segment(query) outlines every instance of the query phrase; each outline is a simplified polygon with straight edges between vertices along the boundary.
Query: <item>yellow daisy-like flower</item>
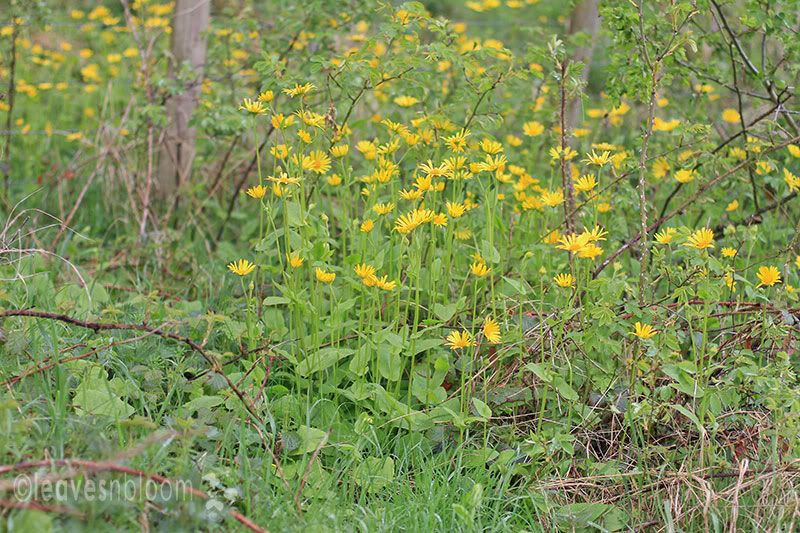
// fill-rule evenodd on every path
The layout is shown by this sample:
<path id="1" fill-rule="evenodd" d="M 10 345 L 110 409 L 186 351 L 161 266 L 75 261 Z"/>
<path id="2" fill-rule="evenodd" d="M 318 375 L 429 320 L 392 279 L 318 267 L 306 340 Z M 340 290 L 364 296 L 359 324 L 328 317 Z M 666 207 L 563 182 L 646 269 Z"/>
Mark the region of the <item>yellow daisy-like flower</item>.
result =
<path id="1" fill-rule="evenodd" d="M 491 269 L 485 263 L 480 261 L 476 261 L 471 264 L 470 268 L 470 272 L 474 275 L 479 278 L 484 277 L 490 273 L 491 273 Z"/>
<path id="2" fill-rule="evenodd" d="M 667 159 L 663 157 L 658 157 L 654 163 L 652 168 L 653 174 L 655 178 L 660 179 L 666 176 L 669 172 L 671 167 Z"/>
<path id="3" fill-rule="evenodd" d="M 445 145 L 453 152 L 458 153 L 463 152 L 466 148 L 467 138 L 470 134 L 469 130 L 463 129 L 461 131 L 453 135 L 444 138 Z"/>
<path id="4" fill-rule="evenodd" d="M 463 203 L 456 203 L 447 201 L 446 206 L 447 212 L 450 217 L 456 219 L 461 217 L 466 212 L 466 208 Z"/>
<path id="5" fill-rule="evenodd" d="M 244 98 L 242 103 L 238 109 L 243 110 L 253 115 L 261 115 L 266 113 L 266 108 L 263 103 L 257 100 L 253 100 L 249 98 Z"/>
<path id="6" fill-rule="evenodd" d="M 301 96 L 307 94 L 316 88 L 312 83 L 307 83 L 303 85 L 295 84 L 294 88 L 287 88 L 283 90 L 283 93 L 293 98 L 297 96 Z"/>
<path id="7" fill-rule="evenodd" d="M 739 204 L 738 200 L 733 200 L 728 204 L 726 208 L 726 212 L 731 212 L 736 210 L 739 208 Z"/>
<path id="8" fill-rule="evenodd" d="M 302 162 L 302 169 L 319 174 L 325 174 L 331 169 L 331 160 L 326 153 L 320 150 L 316 150 L 303 157 Z"/>
<path id="9" fill-rule="evenodd" d="M 772 286 L 781 283 L 781 275 L 779 270 L 774 266 L 761 266 L 756 274 L 759 281 L 758 287 L 765 286 L 771 287 Z"/>
<path id="10" fill-rule="evenodd" d="M 265 196 L 268 191 L 268 188 L 260 184 L 255 186 L 251 187 L 246 190 L 246 194 L 251 197 L 255 199 L 261 199 Z"/>
<path id="11" fill-rule="evenodd" d="M 730 108 L 725 108 L 722 113 L 722 120 L 728 123 L 735 124 L 740 122 L 741 117 L 739 113 L 736 109 Z"/>
<path id="12" fill-rule="evenodd" d="M 732 273 L 730 272 L 726 272 L 723 278 L 726 285 L 730 291 L 735 293 L 736 291 L 736 282 Z"/>
<path id="13" fill-rule="evenodd" d="M 258 97 L 258 101 L 260 102 L 267 103 L 271 102 L 274 98 L 274 94 L 272 90 L 268 90 L 261 92 Z"/>
<path id="14" fill-rule="evenodd" d="M 371 219 L 366 219 L 361 223 L 360 227 L 360 231 L 366 233 L 370 232 L 374 227 L 374 221 Z"/>
<path id="15" fill-rule="evenodd" d="M 410 107 L 418 103 L 420 99 L 410 96 L 399 96 L 394 99 L 394 103 L 401 107 Z"/>
<path id="16" fill-rule="evenodd" d="M 393 211 L 395 207 L 395 203 L 389 202 L 387 203 L 378 203 L 373 206 L 372 209 L 376 214 L 381 215 L 385 215 Z"/>
<path id="17" fill-rule="evenodd" d="M 358 277 L 363 279 L 370 277 L 374 277 L 376 273 L 376 268 L 366 263 L 362 263 L 355 266 L 354 271 Z"/>
<path id="18" fill-rule="evenodd" d="M 562 273 L 554 277 L 553 280 L 558 286 L 563 288 L 567 288 L 571 287 L 575 285 L 576 280 L 572 274 L 568 273 Z"/>
<path id="19" fill-rule="evenodd" d="M 725 247 L 721 249 L 721 253 L 724 257 L 731 258 L 736 256 L 738 251 L 734 248 L 730 247 Z"/>
<path id="20" fill-rule="evenodd" d="M 345 144 L 341 144 L 343 145 L 338 145 L 331 147 L 330 151 L 333 156 L 337 158 L 341 158 L 348 154 L 349 150 L 349 145 Z"/>
<path id="21" fill-rule="evenodd" d="M 665 228 L 665 229 L 655 234 L 655 240 L 658 244 L 665 245 L 670 243 L 673 239 L 677 232 L 676 228 Z"/>
<path id="22" fill-rule="evenodd" d="M 637 321 L 634 325 L 634 329 L 633 334 L 637 337 L 643 340 L 649 339 L 655 336 L 657 332 L 651 325 L 647 324 L 643 324 Z"/>
<path id="23" fill-rule="evenodd" d="M 473 346 L 475 346 L 475 342 L 469 332 L 465 331 L 453 331 L 446 338 L 447 342 L 446 343 L 449 347 L 455 350 L 461 349 Z"/>
<path id="24" fill-rule="evenodd" d="M 288 264 L 293 268 L 298 268 L 304 263 L 304 259 L 300 256 L 298 252 L 294 252 L 290 253 L 287 253 L 286 256 Z"/>
<path id="25" fill-rule="evenodd" d="M 688 183 L 694 180 L 696 176 L 695 171 L 691 169 L 681 169 L 675 172 L 675 180 L 681 183 Z"/>
<path id="26" fill-rule="evenodd" d="M 315 270 L 315 276 L 317 280 L 323 283 L 329 284 L 333 282 L 336 277 L 336 273 L 326 271 L 322 269 L 317 267 Z"/>
<path id="27" fill-rule="evenodd" d="M 492 344 L 497 344 L 501 342 L 501 337 L 499 323 L 491 317 L 487 317 L 484 322 L 483 328 L 482 330 L 484 338 Z"/>
<path id="28" fill-rule="evenodd" d="M 379 278 L 376 277 L 375 282 L 375 286 L 382 290 L 386 291 L 390 291 L 394 290 L 397 286 L 397 282 L 393 280 L 388 280 L 388 276 L 384 275 Z"/>
<path id="29" fill-rule="evenodd" d="M 538 136 L 544 132 L 544 125 L 537 121 L 530 121 L 523 124 L 523 133 L 527 136 Z"/>
<path id="30" fill-rule="evenodd" d="M 586 158 L 582 162 L 593 165 L 597 166 L 602 167 L 606 165 L 612 160 L 611 155 L 609 151 L 602 151 L 599 155 L 593 149 L 592 152 L 586 155 Z"/>
<path id="31" fill-rule="evenodd" d="M 227 265 L 227 268 L 233 273 L 239 276 L 245 276 L 249 274 L 254 270 L 256 266 L 252 263 L 245 259 L 241 259 L 231 263 Z"/>
<path id="32" fill-rule="evenodd" d="M 597 183 L 594 174 L 587 174 L 580 177 L 574 184 L 574 189 L 578 192 L 588 192 L 592 190 L 596 187 Z"/>
<path id="33" fill-rule="evenodd" d="M 685 245 L 693 248 L 700 249 L 700 250 L 714 247 L 714 234 L 712 230 L 708 228 L 702 228 L 694 232 L 689 236 Z"/>

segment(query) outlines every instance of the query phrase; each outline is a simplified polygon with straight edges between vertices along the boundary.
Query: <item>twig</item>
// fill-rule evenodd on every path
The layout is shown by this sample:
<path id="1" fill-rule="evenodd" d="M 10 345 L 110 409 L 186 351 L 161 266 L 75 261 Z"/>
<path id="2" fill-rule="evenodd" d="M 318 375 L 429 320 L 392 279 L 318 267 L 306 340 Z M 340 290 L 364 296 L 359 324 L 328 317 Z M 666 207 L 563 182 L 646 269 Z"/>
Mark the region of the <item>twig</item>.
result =
<path id="1" fill-rule="evenodd" d="M 139 331 L 145 332 L 185 344 L 204 358 L 214 372 L 220 374 L 234 393 L 241 401 L 251 417 L 263 425 L 263 419 L 256 413 L 255 408 L 224 372 L 222 367 L 218 361 L 204 350 L 199 344 L 189 338 L 175 333 L 162 331 L 159 327 L 151 327 L 144 324 L 114 323 L 85 321 L 61 314 L 39 311 L 32 309 L 15 309 L 0 312 L 0 318 L 9 317 L 28 317 L 54 320 L 91 330 L 95 332 L 112 330 Z"/>

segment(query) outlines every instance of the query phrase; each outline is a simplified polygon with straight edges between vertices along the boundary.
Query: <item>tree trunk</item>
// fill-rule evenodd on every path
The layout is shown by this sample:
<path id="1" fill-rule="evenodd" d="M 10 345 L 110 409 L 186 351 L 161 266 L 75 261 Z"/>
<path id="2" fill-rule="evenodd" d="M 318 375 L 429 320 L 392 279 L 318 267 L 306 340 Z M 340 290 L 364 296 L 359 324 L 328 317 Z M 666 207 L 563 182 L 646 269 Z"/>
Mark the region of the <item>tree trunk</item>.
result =
<path id="1" fill-rule="evenodd" d="M 195 154 L 195 129 L 187 126 L 199 99 L 206 55 L 206 46 L 205 33 L 209 26 L 210 12 L 210 0 L 177 0 L 175 7 L 169 69 L 171 78 L 177 78 L 184 65 L 188 65 L 192 74 L 186 81 L 183 91 L 168 98 L 166 105 L 168 124 L 159 153 L 156 189 L 158 195 L 163 201 L 172 198 L 179 187 L 187 181 L 190 175 Z"/>
<path id="2" fill-rule="evenodd" d="M 569 34 L 584 33 L 590 37 L 589 43 L 576 49 L 572 57 L 572 62 L 581 62 L 585 65 L 580 77 L 585 84 L 588 80 L 592 57 L 597 38 L 597 34 L 600 24 L 600 18 L 598 12 L 598 0 L 583 0 L 577 3 L 570 16 Z M 573 99 L 569 104 L 569 111 L 567 116 L 570 129 L 576 126 L 580 112 L 580 99 Z"/>

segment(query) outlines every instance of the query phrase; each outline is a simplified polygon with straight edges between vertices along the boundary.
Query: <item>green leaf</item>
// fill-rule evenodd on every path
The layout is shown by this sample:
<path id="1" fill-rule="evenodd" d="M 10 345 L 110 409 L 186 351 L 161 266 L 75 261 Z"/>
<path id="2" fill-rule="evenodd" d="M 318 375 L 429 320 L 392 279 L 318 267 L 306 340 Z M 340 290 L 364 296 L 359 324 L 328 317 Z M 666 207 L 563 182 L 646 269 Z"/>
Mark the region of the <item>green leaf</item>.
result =
<path id="1" fill-rule="evenodd" d="M 451 303 L 447 305 L 443 305 L 439 303 L 435 303 L 433 307 L 434 314 L 443 322 L 447 322 L 452 319 L 455 314 L 457 310 L 457 303 Z"/>
<path id="2" fill-rule="evenodd" d="M 353 478 L 358 485 L 364 488 L 369 492 L 376 492 L 382 490 L 394 480 L 395 474 L 395 467 L 393 459 L 390 457 L 383 458 L 373 457 L 368 457 L 356 467 L 353 473 Z"/>
<path id="3" fill-rule="evenodd" d="M 490 419 L 492 415 L 492 412 L 488 405 L 479 399 L 477 398 L 472 398 L 472 402 L 474 407 L 476 411 L 480 417 L 486 420 Z"/>
<path id="4" fill-rule="evenodd" d="M 325 431 L 315 428 L 307 426 L 300 426 L 297 431 L 297 434 L 300 440 L 298 447 L 291 452 L 296 455 L 307 453 L 313 453 L 327 437 L 327 433 Z"/>
<path id="5" fill-rule="evenodd" d="M 342 359 L 354 353 L 354 350 L 345 348 L 328 347 L 320 350 L 308 356 L 298 364 L 296 370 L 301 376 L 306 377 L 312 374 L 326 369 L 332 366 Z"/>
<path id="6" fill-rule="evenodd" d="M 572 401 L 577 401 L 579 397 L 578 393 L 560 376 L 554 376 L 552 385 L 556 390 L 565 400 Z"/>
<path id="7" fill-rule="evenodd" d="M 224 399 L 219 396 L 201 396 L 184 404 L 182 408 L 186 409 L 189 413 L 203 409 L 210 409 L 223 403 Z"/>
<path id="8" fill-rule="evenodd" d="M 288 298 L 280 296 L 269 296 L 263 299 L 263 306 L 267 307 L 270 306 L 284 305 L 290 303 L 290 301 Z"/>

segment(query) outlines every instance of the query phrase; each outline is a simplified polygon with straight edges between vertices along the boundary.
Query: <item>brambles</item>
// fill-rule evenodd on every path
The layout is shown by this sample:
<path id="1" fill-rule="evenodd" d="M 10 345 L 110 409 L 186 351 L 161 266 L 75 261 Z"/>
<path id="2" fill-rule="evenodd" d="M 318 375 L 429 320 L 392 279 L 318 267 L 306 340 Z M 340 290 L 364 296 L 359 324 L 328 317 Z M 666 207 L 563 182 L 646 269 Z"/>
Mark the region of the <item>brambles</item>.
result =
<path id="1" fill-rule="evenodd" d="M 192 87 L 195 73 L 166 66 L 174 4 L 141 0 L 88 6 L 14 6 L 13 19 L 0 25 L 0 46 L 14 61 L 0 65 L 0 81 L 12 83 L 16 99 L 0 101 L 0 117 L 10 120 L 4 161 L 11 179 L 1 207 L 10 221 L 0 235 L 0 300 L 5 464 L 50 458 L 135 463 L 140 470 L 194 481 L 215 501 L 256 522 L 278 528 L 452 530 L 701 529 L 711 523 L 785 530 L 792 518 L 759 505 L 762 490 L 783 510 L 794 500 L 798 451 L 797 348 L 800 266 L 797 208 L 799 147 L 793 83 L 800 53 L 786 26 L 796 31 L 791 2 L 775 2 L 768 10 L 748 2 L 601 2 L 603 57 L 588 65 L 573 59 L 590 37 L 566 33 L 564 1 L 489 1 L 390 5 L 379 2 L 214 2 L 197 108 L 189 123 L 196 130 L 195 163 L 171 198 L 150 194 L 169 122 L 163 103 Z M 163 528 L 220 527 L 216 503 L 195 514 L 192 502 L 136 505 L 83 513 L 69 513 L 58 507 L 11 510 L 9 520 L 104 520 L 113 526 L 151 519 Z M 160 449 L 150 439 L 159 427 L 171 435 Z"/>

